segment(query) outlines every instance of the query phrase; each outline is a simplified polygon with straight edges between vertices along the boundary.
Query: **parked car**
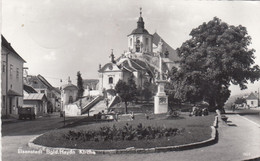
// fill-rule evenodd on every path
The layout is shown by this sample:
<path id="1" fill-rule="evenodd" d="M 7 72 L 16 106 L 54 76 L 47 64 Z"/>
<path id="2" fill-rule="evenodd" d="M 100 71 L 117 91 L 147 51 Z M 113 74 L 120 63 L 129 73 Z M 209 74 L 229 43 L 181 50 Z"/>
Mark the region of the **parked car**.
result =
<path id="1" fill-rule="evenodd" d="M 36 118 L 35 109 L 35 107 L 33 106 L 28 106 L 24 107 L 20 107 L 18 110 L 19 119 L 27 119 L 27 118 L 31 119 L 31 120 Z"/>

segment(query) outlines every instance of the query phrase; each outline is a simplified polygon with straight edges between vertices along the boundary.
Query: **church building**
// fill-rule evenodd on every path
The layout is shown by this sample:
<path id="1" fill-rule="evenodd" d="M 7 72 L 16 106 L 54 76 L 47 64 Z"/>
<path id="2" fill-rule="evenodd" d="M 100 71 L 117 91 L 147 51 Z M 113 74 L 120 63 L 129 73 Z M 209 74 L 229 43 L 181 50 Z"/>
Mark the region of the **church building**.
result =
<path id="1" fill-rule="evenodd" d="M 154 82 L 157 75 L 159 71 L 159 55 L 158 48 L 162 48 L 163 54 L 161 55 L 163 63 L 163 72 L 166 73 L 170 71 L 173 66 L 178 67 L 178 61 L 179 59 L 175 50 L 164 41 L 157 33 L 151 34 L 145 29 L 145 23 L 142 16 L 142 12 L 140 9 L 140 16 L 137 22 L 137 28 L 132 31 L 127 37 L 128 42 L 128 51 L 124 53 L 116 59 L 112 50 L 110 57 L 110 62 L 104 65 L 99 67 L 99 91 L 101 92 L 105 90 L 114 89 L 118 81 L 121 80 L 127 82 L 130 76 L 134 76 L 134 78 L 137 88 L 142 88 L 145 81 Z"/>

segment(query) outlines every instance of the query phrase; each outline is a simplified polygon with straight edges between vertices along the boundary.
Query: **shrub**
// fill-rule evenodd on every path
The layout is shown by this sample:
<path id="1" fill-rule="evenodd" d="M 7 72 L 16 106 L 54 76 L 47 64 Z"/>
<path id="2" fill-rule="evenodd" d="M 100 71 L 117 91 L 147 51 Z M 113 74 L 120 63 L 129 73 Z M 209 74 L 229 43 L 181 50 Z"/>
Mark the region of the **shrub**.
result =
<path id="1" fill-rule="evenodd" d="M 75 140 L 84 141 L 82 142 L 91 141 L 96 141 L 94 142 L 103 141 L 113 141 L 126 140 L 130 141 L 133 140 L 149 140 L 156 139 L 160 138 L 164 136 L 165 137 L 174 136 L 181 133 L 184 129 L 180 130 L 176 128 L 156 127 L 156 128 L 149 126 L 148 127 L 144 127 L 141 123 L 135 128 L 132 127 L 132 125 L 128 125 L 128 123 L 122 128 L 116 128 L 116 126 L 110 127 L 106 126 L 102 127 L 97 131 L 78 131 L 69 130 L 68 133 L 63 135 L 63 138 L 70 141 Z"/>

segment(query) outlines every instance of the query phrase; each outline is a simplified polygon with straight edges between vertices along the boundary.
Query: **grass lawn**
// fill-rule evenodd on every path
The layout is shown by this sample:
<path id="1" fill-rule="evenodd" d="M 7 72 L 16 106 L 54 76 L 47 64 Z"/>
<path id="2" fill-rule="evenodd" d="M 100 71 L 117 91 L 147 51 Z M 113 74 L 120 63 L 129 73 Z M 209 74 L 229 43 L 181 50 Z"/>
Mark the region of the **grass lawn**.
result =
<path id="1" fill-rule="evenodd" d="M 153 115 L 150 120 L 147 120 L 143 114 L 136 115 L 135 120 L 131 121 L 108 122 L 100 123 L 84 123 L 87 125 L 82 125 L 71 128 L 67 128 L 54 130 L 44 134 L 36 139 L 34 143 L 51 147 L 81 148 L 82 149 L 121 149 L 130 147 L 141 148 L 147 148 L 158 147 L 179 145 L 197 142 L 209 139 L 211 136 L 211 130 L 210 126 L 212 126 L 216 115 L 212 114 L 207 116 L 189 117 L 187 113 L 182 113 L 179 118 L 167 119 L 165 115 Z M 104 126 L 108 126 L 112 127 L 114 124 L 118 128 L 123 127 L 127 123 L 135 128 L 140 122 L 144 126 L 158 127 L 158 126 L 162 127 L 171 128 L 177 128 L 183 131 L 179 134 L 174 136 L 166 137 L 159 138 L 151 140 L 147 140 L 129 141 L 125 140 L 121 141 L 101 141 L 97 142 L 93 141 L 84 141 L 86 142 L 75 140 L 69 141 L 64 138 L 63 135 L 68 133 L 69 130 L 78 131 L 98 130 Z"/>

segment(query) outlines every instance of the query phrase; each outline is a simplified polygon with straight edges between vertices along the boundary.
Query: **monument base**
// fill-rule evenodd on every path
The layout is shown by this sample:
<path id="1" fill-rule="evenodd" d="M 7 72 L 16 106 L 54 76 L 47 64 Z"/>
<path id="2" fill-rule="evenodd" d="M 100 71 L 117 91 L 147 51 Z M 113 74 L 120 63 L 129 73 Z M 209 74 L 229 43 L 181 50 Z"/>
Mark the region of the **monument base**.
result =
<path id="1" fill-rule="evenodd" d="M 168 96 L 164 94 L 165 95 L 158 95 L 154 96 L 154 114 L 167 113 L 168 111 Z"/>

